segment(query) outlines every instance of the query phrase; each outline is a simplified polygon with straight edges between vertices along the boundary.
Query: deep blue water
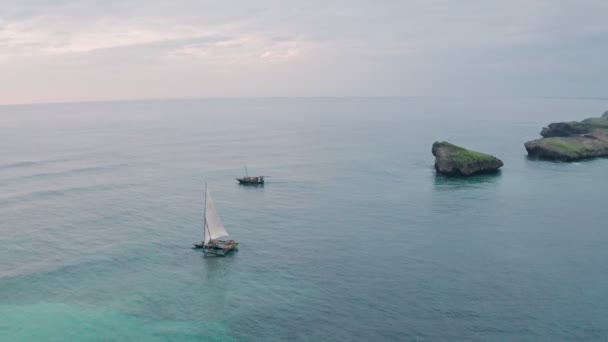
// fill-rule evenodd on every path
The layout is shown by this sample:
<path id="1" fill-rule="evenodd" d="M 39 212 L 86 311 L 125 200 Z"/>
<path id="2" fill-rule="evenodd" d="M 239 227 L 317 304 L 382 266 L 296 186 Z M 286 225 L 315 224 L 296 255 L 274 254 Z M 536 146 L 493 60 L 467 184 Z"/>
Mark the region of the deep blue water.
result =
<path id="1" fill-rule="evenodd" d="M 528 160 L 522 143 L 535 137 L 546 123 L 596 116 L 608 108 L 607 101 L 560 99 L 422 98 L 352 99 L 189 100 L 11 106 L 0 107 L 0 336 L 1 341 L 481 341 L 539 341 L 608 340 L 608 213 L 606 206 L 608 159 L 600 159 L 576 163 L 558 163 Z M 499 175 L 457 180 L 435 176 L 430 148 L 434 140 L 445 140 L 500 157 L 506 164 Z M 239 254 L 225 258 L 207 258 L 189 247 L 202 238 L 203 183 L 208 182 L 228 231 L 241 243 Z M 272 175 L 264 187 L 240 187 L 233 178 L 242 175 L 245 163 L 251 174 Z"/>

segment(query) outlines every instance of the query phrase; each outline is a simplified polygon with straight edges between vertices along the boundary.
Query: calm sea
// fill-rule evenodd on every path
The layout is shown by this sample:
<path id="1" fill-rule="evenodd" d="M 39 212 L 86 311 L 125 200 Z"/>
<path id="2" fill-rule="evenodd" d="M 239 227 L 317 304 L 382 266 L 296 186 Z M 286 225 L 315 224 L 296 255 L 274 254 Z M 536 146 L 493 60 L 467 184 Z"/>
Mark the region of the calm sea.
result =
<path id="1" fill-rule="evenodd" d="M 528 160 L 522 143 L 537 137 L 543 124 L 598 115 L 608 108 L 608 101 L 558 99 L 428 98 L 342 99 L 185 100 L 13 106 L 0 106 L 0 341 L 579 341 L 608 340 L 608 179 L 608 158 L 565 164 Z M 435 175 L 430 144 L 441 139 L 498 156 L 506 163 L 500 175 L 451 180 Z M 203 190 L 207 181 L 228 231 L 241 243 L 239 254 L 225 258 L 210 258 L 190 248 L 202 238 Z M 233 178 L 243 175 L 246 164 L 251 175 L 272 175 L 264 187 L 240 187 Z"/>

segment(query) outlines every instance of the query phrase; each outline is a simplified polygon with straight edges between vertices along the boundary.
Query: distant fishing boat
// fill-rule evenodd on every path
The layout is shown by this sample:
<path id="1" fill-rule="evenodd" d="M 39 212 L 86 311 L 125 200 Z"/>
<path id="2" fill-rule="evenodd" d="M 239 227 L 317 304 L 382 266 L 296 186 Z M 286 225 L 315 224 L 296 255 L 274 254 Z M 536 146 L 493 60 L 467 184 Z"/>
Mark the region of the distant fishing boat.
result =
<path id="1" fill-rule="evenodd" d="M 204 218 L 204 239 L 199 244 L 195 244 L 193 248 L 202 249 L 204 253 L 219 256 L 224 256 L 232 253 L 238 250 L 238 243 L 233 240 L 225 240 L 229 235 L 222 222 L 213 200 L 206 184 L 205 185 L 205 195 Z M 224 240 L 220 240 L 220 238 L 224 238 Z"/>
<path id="2" fill-rule="evenodd" d="M 245 165 L 245 170 L 246 176 L 240 178 L 236 178 L 236 179 L 240 184 L 249 185 L 263 185 L 264 183 L 264 177 L 271 177 L 269 176 L 249 176 L 248 173 L 247 168 Z"/>
<path id="3" fill-rule="evenodd" d="M 246 177 L 236 178 L 236 180 L 241 184 L 246 184 L 263 185 L 264 183 L 264 176 L 244 176 Z"/>

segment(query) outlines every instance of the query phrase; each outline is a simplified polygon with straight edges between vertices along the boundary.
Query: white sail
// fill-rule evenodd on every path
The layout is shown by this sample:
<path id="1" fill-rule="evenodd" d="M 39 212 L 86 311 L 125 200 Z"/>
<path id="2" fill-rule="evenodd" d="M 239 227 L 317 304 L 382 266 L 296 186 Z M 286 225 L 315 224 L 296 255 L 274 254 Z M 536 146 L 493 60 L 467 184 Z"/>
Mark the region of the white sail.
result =
<path id="1" fill-rule="evenodd" d="M 214 202 L 209 191 L 207 189 L 206 198 L 206 202 L 205 219 L 206 229 L 204 229 L 204 244 L 206 244 L 212 239 L 217 239 L 229 236 L 221 220 L 217 210 Z"/>

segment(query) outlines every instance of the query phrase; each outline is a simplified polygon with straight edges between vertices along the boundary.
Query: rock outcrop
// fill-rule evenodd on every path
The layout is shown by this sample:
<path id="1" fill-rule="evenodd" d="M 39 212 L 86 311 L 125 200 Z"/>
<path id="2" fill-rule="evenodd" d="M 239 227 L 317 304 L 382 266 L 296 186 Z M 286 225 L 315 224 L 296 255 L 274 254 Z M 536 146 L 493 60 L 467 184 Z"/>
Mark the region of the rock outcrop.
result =
<path id="1" fill-rule="evenodd" d="M 574 135 L 566 137 L 549 137 L 531 141 L 524 143 L 529 156 L 536 158 L 543 159 L 565 161 L 572 161 L 589 158 L 608 156 L 608 132 L 598 130 L 588 134 L 580 135 Z"/>
<path id="2" fill-rule="evenodd" d="M 592 128 L 580 122 L 573 121 L 575 122 L 565 122 L 551 123 L 546 127 L 542 128 L 540 135 L 544 137 L 565 137 L 573 135 L 584 134 L 592 132 Z"/>
<path id="3" fill-rule="evenodd" d="M 445 142 L 435 142 L 432 147 L 432 153 L 435 157 L 435 168 L 438 173 L 448 175 L 456 175 L 469 176 L 474 174 L 495 172 L 504 165 L 501 160 L 493 156 L 469 150 L 444 141 Z"/>
<path id="4" fill-rule="evenodd" d="M 565 137 L 590 133 L 597 130 L 608 130 L 608 120 L 601 118 L 589 118 L 579 122 L 574 121 L 572 122 L 564 122 L 552 123 L 542 129 L 540 134 L 544 137 Z"/>
<path id="5" fill-rule="evenodd" d="M 531 157 L 542 159 L 566 161 L 572 161 L 589 158 L 608 156 L 608 111 L 600 118 L 592 118 L 586 119 L 580 122 L 566 122 L 552 123 L 542 129 L 541 134 L 544 138 L 525 142 L 525 147 Z"/>

